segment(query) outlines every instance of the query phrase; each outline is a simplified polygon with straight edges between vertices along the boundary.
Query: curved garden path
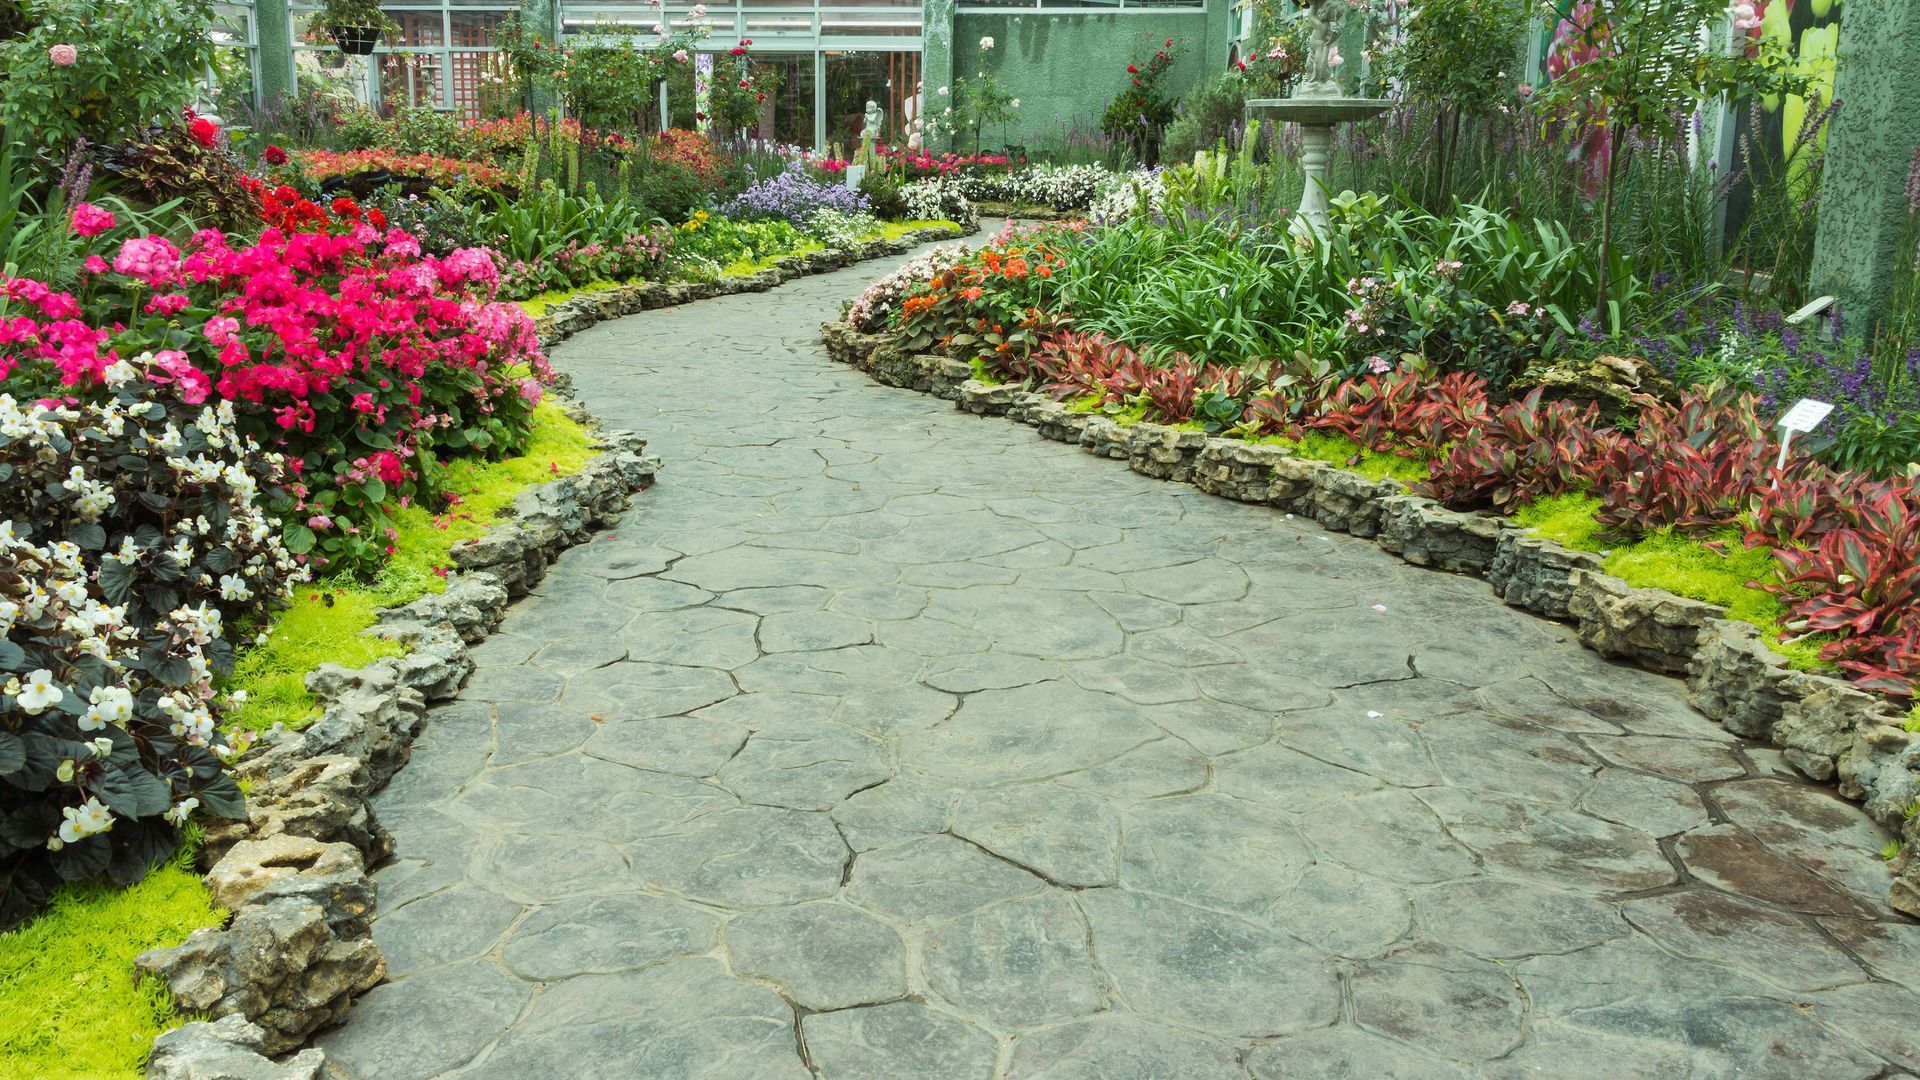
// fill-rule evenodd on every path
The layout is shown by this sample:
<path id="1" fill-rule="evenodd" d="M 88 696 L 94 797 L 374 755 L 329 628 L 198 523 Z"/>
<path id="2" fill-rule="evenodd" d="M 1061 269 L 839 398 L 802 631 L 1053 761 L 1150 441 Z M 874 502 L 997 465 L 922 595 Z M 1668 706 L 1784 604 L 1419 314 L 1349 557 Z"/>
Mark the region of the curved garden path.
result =
<path id="1" fill-rule="evenodd" d="M 876 1078 L 1625 1076 L 1874 1077 L 1920 1066 L 1920 931 L 1885 909 L 1879 832 L 1858 812 L 1687 709 L 1674 682 L 1602 662 L 1559 627 L 1504 608 L 1480 582 L 1410 568 L 1365 542 L 1159 481 L 829 364 L 817 327 L 882 266 L 603 324 L 557 352 L 598 415 L 648 434 L 667 468 L 620 529 L 570 553 L 478 652 L 480 668 L 460 700 L 443 708 L 377 808 L 397 840 L 374 931 L 391 973 L 323 1043 L 340 1077 Z"/>

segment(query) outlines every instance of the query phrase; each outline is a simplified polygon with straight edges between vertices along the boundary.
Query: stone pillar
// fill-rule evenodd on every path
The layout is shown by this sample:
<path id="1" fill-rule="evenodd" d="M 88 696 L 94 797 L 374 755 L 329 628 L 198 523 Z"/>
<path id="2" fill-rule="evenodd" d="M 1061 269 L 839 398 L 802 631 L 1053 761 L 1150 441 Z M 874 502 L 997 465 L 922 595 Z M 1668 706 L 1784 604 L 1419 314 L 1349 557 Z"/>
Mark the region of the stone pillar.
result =
<path id="1" fill-rule="evenodd" d="M 1839 63 L 1835 94 L 1840 103 L 1830 133 L 1811 282 L 1813 295 L 1838 295 L 1853 327 L 1865 330 L 1878 313 L 1898 260 L 1912 255 L 1895 251 L 1904 212 L 1904 181 L 1915 146 L 1920 144 L 1920 27 L 1920 4 L 1912 0 L 1846 0 L 1838 45 Z"/>
<path id="2" fill-rule="evenodd" d="M 261 105 L 269 106 L 293 95 L 296 88 L 289 0 L 256 0 L 254 12 L 257 54 L 259 60 Z"/>
<path id="3" fill-rule="evenodd" d="M 945 121 L 941 113 L 951 105 L 951 97 L 940 93 L 941 88 L 951 86 L 953 80 L 955 0 L 923 0 L 923 78 L 924 88 L 922 112 L 930 129 L 923 143 L 928 150 L 943 150 L 949 147 L 949 140 L 943 135 L 934 135 L 931 130 L 932 124 Z"/>

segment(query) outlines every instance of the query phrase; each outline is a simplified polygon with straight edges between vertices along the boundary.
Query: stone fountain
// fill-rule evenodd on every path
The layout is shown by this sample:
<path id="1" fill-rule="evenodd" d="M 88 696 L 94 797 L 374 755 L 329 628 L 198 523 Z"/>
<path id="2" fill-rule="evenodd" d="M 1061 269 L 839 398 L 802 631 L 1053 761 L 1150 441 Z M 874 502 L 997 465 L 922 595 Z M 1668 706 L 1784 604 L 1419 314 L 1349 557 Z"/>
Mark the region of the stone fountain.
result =
<path id="1" fill-rule="evenodd" d="M 1302 198 L 1293 228 L 1323 236 L 1329 224 L 1326 184 L 1333 132 L 1339 125 L 1375 116 L 1393 106 L 1389 99 L 1346 96 L 1336 76 L 1340 26 L 1350 0 L 1304 0 L 1311 28 L 1307 67 L 1302 80 L 1290 98 L 1248 100 L 1247 107 L 1250 116 L 1300 124 L 1303 132 L 1301 163 L 1305 176 Z"/>

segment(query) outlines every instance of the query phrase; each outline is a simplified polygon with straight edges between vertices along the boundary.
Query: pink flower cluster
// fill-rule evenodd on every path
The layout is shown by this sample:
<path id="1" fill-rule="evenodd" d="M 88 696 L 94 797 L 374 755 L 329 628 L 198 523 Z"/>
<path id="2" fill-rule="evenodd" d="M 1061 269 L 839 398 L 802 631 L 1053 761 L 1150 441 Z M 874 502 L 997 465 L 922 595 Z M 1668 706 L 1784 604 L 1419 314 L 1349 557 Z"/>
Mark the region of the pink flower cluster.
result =
<path id="1" fill-rule="evenodd" d="M 125 240 L 87 283 L 86 302 L 30 279 L 0 279 L 0 387 L 18 398 L 49 392 L 81 397 L 133 375 L 192 405 L 212 398 L 233 402 L 242 429 L 286 456 L 304 484 L 292 516 L 365 519 L 383 499 L 431 496 L 438 458 L 478 449 L 509 450 L 525 438 L 533 406 L 550 374 L 526 313 L 496 298 L 500 275 L 492 254 L 467 248 L 440 258 L 424 256 L 409 234 L 357 221 L 333 233 L 267 230 L 257 243 L 237 245 L 217 230 L 202 231 L 183 249 L 159 236 L 140 236 Z M 74 228 L 94 228 L 100 219 L 75 207 Z M 336 498 L 355 483 L 366 487 L 365 498 Z"/>

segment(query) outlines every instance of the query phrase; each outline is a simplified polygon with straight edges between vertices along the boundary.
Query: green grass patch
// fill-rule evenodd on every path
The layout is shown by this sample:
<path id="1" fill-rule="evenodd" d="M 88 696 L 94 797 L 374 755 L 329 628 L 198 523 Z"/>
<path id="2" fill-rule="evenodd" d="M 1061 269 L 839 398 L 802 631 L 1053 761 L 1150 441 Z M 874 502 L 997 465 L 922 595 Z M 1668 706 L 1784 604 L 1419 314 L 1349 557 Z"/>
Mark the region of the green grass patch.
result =
<path id="1" fill-rule="evenodd" d="M 987 365 L 983 359 L 976 357 L 970 362 L 971 376 L 974 380 L 989 385 L 1001 385 L 1004 381 L 1001 376 Z"/>
<path id="2" fill-rule="evenodd" d="M 39 1080 L 96 1080 L 138 1077 L 154 1038 L 182 1021 L 163 985 L 156 982 L 134 983 L 132 959 L 145 950 L 176 946 L 195 929 L 220 925 L 224 918 L 192 869 L 191 844 L 168 863 L 129 889 L 94 884 L 60 889 L 48 909 L 14 932 L 0 936 L 0 1076 Z"/>
<path id="3" fill-rule="evenodd" d="M 1821 634 L 1785 643 L 1781 638 L 1786 609 L 1778 596 L 1748 584 L 1778 580 L 1778 567 L 1769 547 L 1746 548 L 1739 530 L 1726 529 L 1700 539 L 1661 529 L 1629 543 L 1611 543 L 1594 517 L 1600 500 L 1587 495 L 1571 494 L 1544 498 L 1517 510 L 1513 521 L 1573 549 L 1602 554 L 1604 571 L 1636 587 L 1662 589 L 1681 596 L 1723 606 L 1729 618 L 1759 627 L 1768 645 L 1801 671 L 1828 668 L 1818 655 L 1831 638 Z"/>
<path id="4" fill-rule="evenodd" d="M 958 223 L 942 220 L 913 220 L 911 221 L 892 221 L 882 222 L 870 236 L 876 238 L 890 240 L 898 239 L 909 233 L 922 229 L 939 226 L 959 229 Z"/>
<path id="5" fill-rule="evenodd" d="M 546 314 L 549 308 L 577 296 L 607 291 L 618 287 L 619 283 L 608 281 L 593 281 L 577 288 L 562 290 L 550 290 L 518 303 L 530 316 L 537 318 Z"/>
<path id="6" fill-rule="evenodd" d="M 1292 443 L 1298 456 L 1327 462 L 1352 470 L 1372 480 L 1393 480 L 1407 484 L 1426 480 L 1430 473 L 1422 461 L 1397 455 L 1369 450 L 1347 437 L 1319 432 L 1308 432 L 1304 439 Z"/>
<path id="7" fill-rule="evenodd" d="M 241 653 L 230 687 L 246 691 L 248 702 L 229 717 L 233 727 L 263 732 L 278 723 L 297 729 L 316 719 L 319 707 L 305 686 L 305 674 L 326 661 L 353 668 L 402 651 L 399 645 L 361 635 L 377 621 L 378 612 L 446 589 L 440 572 L 451 567 L 453 546 L 481 535 L 525 488 L 580 470 L 593 455 L 590 433 L 550 401 L 537 407 L 525 454 L 500 461 L 456 461 L 448 470 L 446 489 L 457 494 L 461 502 L 437 514 L 416 506 L 395 510 L 396 553 L 373 579 L 330 578 L 299 588 L 292 607 L 277 619 L 265 642 Z"/>

